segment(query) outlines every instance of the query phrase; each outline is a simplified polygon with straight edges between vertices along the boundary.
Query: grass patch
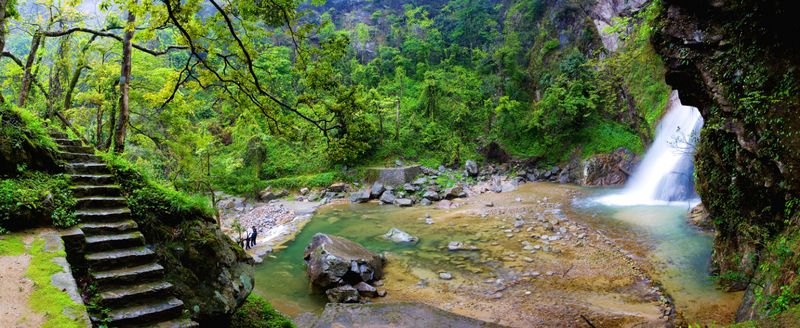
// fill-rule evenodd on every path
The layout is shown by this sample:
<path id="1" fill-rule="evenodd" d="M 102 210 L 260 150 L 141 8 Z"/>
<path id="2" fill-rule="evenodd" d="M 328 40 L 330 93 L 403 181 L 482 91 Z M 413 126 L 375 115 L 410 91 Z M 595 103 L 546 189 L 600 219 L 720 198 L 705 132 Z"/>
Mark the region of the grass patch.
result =
<path id="1" fill-rule="evenodd" d="M 15 235 L 7 235 L 5 236 L 0 236 L 0 256 L 16 256 L 21 255 L 25 253 L 25 246 L 20 237 Z"/>
<path id="2" fill-rule="evenodd" d="M 271 186 L 274 188 L 297 189 L 305 187 L 311 188 L 316 187 L 327 187 L 334 183 L 336 179 L 336 172 L 324 172 L 324 173 L 305 175 L 294 176 L 268 180 L 261 182 L 264 187 Z"/>
<path id="3" fill-rule="evenodd" d="M 295 326 L 290 320 L 276 310 L 265 300 L 257 295 L 251 294 L 244 303 L 235 313 L 231 319 L 231 328 L 294 328 Z"/>
<path id="4" fill-rule="evenodd" d="M 36 239 L 28 252 L 32 255 L 26 276 L 34 282 L 34 287 L 29 300 L 29 304 L 34 311 L 44 315 L 45 321 L 41 327 L 46 328 L 82 328 L 84 324 L 81 319 L 72 319 L 66 315 L 65 311 L 74 317 L 79 318 L 86 311 L 84 306 L 73 301 L 68 294 L 59 289 L 51 283 L 51 276 L 62 271 L 62 267 L 51 260 L 56 257 L 65 257 L 64 250 L 51 252 L 45 250 L 45 241 L 41 239 Z"/>

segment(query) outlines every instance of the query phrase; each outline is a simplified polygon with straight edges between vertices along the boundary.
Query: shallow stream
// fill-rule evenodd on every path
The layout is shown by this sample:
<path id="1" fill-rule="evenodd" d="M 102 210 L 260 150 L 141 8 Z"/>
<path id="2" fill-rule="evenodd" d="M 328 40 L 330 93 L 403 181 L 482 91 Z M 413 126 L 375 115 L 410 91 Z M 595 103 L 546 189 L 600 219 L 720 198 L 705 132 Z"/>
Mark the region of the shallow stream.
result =
<path id="1" fill-rule="evenodd" d="M 256 293 L 265 297 L 279 310 L 291 316 L 307 312 L 320 313 L 325 304 L 325 296 L 311 293 L 304 271 L 303 251 L 315 233 L 320 232 L 341 236 L 352 240 L 375 252 L 388 252 L 393 260 L 415 268 L 413 280 L 436 279 L 436 273 L 446 270 L 466 280 L 478 281 L 499 276 L 498 268 L 491 263 L 502 255 L 485 255 L 479 252 L 449 252 L 445 250 L 448 242 L 455 240 L 473 243 L 487 250 L 489 242 L 500 250 L 514 245 L 506 244 L 504 232 L 491 229 L 479 215 L 461 215 L 440 220 L 431 225 L 425 223 L 424 217 L 428 213 L 435 219 L 445 216 L 454 209 L 435 209 L 431 207 L 402 208 L 372 204 L 341 204 L 323 207 L 287 247 L 267 257 L 256 269 Z M 617 245 L 628 251 L 645 266 L 645 270 L 662 283 L 672 297 L 688 322 L 727 323 L 741 298 L 738 294 L 719 291 L 707 274 L 713 237 L 688 225 L 685 218 L 689 204 L 673 205 L 612 207 L 585 200 L 610 192 L 602 189 L 579 189 L 575 187 L 536 183 L 521 186 L 520 190 L 490 196 L 508 200 L 518 199 L 531 203 L 556 194 L 562 195 L 561 208 L 564 215 L 607 236 Z M 380 237 L 393 226 L 421 238 L 418 245 L 395 244 Z M 400 273 L 387 270 L 387 282 L 400 278 L 392 275 Z M 485 211 L 482 204 L 471 205 L 478 211 Z M 576 197 L 567 196 L 576 190 L 581 194 Z"/>

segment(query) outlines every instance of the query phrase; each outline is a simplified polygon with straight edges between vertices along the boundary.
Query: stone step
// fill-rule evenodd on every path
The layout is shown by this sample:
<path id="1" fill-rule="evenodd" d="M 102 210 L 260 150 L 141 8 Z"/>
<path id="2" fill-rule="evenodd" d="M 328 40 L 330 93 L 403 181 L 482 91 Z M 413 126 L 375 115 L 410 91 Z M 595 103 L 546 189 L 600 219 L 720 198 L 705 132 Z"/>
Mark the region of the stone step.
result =
<path id="1" fill-rule="evenodd" d="M 115 179 L 113 175 L 109 174 L 72 174 L 71 176 L 72 182 L 76 185 L 107 185 L 115 183 Z"/>
<path id="2" fill-rule="evenodd" d="M 155 253 L 151 250 L 142 246 L 133 248 L 110 250 L 112 251 L 94 252 L 88 252 L 85 256 L 87 262 L 90 268 L 97 271 L 117 269 L 125 267 L 136 266 L 152 263 L 155 259 Z"/>
<path id="3" fill-rule="evenodd" d="M 141 303 L 146 300 L 156 298 L 163 298 L 170 295 L 174 289 L 173 285 L 165 281 L 157 281 L 155 282 L 145 283 L 129 286 L 124 286 L 107 289 L 100 293 L 100 305 L 107 307 L 116 307 L 134 303 Z"/>
<path id="4" fill-rule="evenodd" d="M 135 221 L 129 219 L 127 220 L 113 221 L 87 222 L 80 224 L 80 228 L 86 236 L 91 236 L 113 234 L 123 233 L 135 230 L 139 227 Z"/>
<path id="5" fill-rule="evenodd" d="M 80 146 L 82 145 L 80 141 L 66 138 L 53 138 L 54 142 L 59 145 L 62 146 Z"/>
<path id="6" fill-rule="evenodd" d="M 67 152 L 76 153 L 94 154 L 94 148 L 89 146 L 77 145 L 59 145 L 59 148 L 63 151 Z"/>
<path id="7" fill-rule="evenodd" d="M 88 197 L 77 198 L 77 209 L 97 209 L 120 208 L 128 206 L 125 197 L 111 197 L 94 196 Z"/>
<path id="8" fill-rule="evenodd" d="M 118 269 L 102 271 L 92 271 L 91 276 L 96 283 L 101 286 L 116 286 L 160 280 L 164 275 L 164 269 L 159 263 L 151 263 L 143 265 Z"/>
<path id="9" fill-rule="evenodd" d="M 140 326 L 137 328 L 194 328 L 199 327 L 199 324 L 189 319 L 183 318 L 177 318 L 171 320 L 154 323 Z"/>
<path id="10" fill-rule="evenodd" d="M 83 153 L 63 152 L 59 152 L 58 157 L 62 160 L 69 163 L 96 163 L 101 161 L 102 159 L 98 156 L 94 154 L 90 153 Z"/>
<path id="11" fill-rule="evenodd" d="M 68 135 L 66 133 L 58 131 L 50 131 L 50 133 L 49 133 L 52 138 L 59 138 L 64 139 L 68 138 Z"/>
<path id="12" fill-rule="evenodd" d="M 68 173 L 75 174 L 109 174 L 109 171 L 105 163 L 101 163 L 69 163 L 64 166 Z"/>
<path id="13" fill-rule="evenodd" d="M 89 222 L 112 221 L 118 221 L 132 218 L 131 217 L 131 212 L 129 208 L 125 207 L 119 208 L 97 209 L 83 209 L 75 211 L 76 218 L 80 220 L 80 222 Z"/>
<path id="14" fill-rule="evenodd" d="M 103 251 L 144 246 L 145 244 L 143 235 L 137 231 L 132 232 L 117 234 L 86 236 L 86 245 L 87 251 Z"/>
<path id="15" fill-rule="evenodd" d="M 182 315 L 183 305 L 182 301 L 173 297 L 166 297 L 168 298 L 159 299 L 146 303 L 111 310 L 108 314 L 109 326 L 136 326 L 154 323 L 161 321 L 178 318 Z"/>
<path id="16" fill-rule="evenodd" d="M 121 190 L 119 186 L 111 184 L 107 185 L 90 185 L 85 185 L 72 186 L 70 189 L 75 197 L 105 196 L 110 197 L 116 197 L 121 195 Z"/>

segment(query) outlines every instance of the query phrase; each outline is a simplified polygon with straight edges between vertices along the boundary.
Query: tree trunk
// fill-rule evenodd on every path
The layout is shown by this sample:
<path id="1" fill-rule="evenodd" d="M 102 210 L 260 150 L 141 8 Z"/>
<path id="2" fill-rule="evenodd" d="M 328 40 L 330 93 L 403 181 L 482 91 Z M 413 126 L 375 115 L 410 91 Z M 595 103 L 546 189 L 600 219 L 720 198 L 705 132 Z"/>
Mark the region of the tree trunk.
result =
<path id="1" fill-rule="evenodd" d="M 117 105 L 116 107 L 117 102 L 114 102 L 111 107 L 111 112 L 109 116 L 109 132 L 104 149 L 108 150 L 111 147 L 113 138 L 114 138 L 114 134 L 116 126 L 116 121 Z"/>
<path id="2" fill-rule="evenodd" d="M 83 69 L 87 66 L 82 66 L 77 67 L 73 75 L 70 80 L 69 84 L 66 90 L 64 98 L 64 103 L 63 107 L 64 111 L 68 111 L 71 107 L 72 103 L 72 95 L 75 88 L 78 82 Z"/>
<path id="3" fill-rule="evenodd" d="M 6 0 L 0 0 L 0 55 L 4 50 L 5 40 L 6 28 L 5 30 L 6 8 L 9 2 Z M 0 104 L 6 103 L 3 97 L 1 92 L 0 94 Z"/>
<path id="4" fill-rule="evenodd" d="M 103 114 L 103 106 L 97 106 L 96 115 L 96 129 L 95 144 L 96 148 L 98 148 L 102 147 L 102 136 Z"/>
<path id="5" fill-rule="evenodd" d="M 131 71 L 132 41 L 134 33 L 135 15 L 129 9 L 126 30 L 123 39 L 123 45 L 121 71 L 120 86 L 119 118 L 117 123 L 114 140 L 115 141 L 114 150 L 117 154 L 124 152 L 127 125 L 129 120 L 129 91 Z"/>
<path id="6" fill-rule="evenodd" d="M 24 74 L 18 100 L 18 107 L 24 107 L 30 89 L 31 81 L 33 77 L 31 70 L 39 46 L 42 38 L 41 34 L 38 30 L 34 35 L 32 39 L 30 52 L 28 55 L 24 69 Z"/>

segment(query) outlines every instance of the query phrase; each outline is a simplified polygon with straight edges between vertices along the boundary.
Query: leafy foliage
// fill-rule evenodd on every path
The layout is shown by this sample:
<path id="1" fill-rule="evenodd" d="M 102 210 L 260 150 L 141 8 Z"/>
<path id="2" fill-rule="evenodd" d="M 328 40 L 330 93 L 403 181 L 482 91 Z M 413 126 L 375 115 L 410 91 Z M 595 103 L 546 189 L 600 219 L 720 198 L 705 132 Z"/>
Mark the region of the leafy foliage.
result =
<path id="1" fill-rule="evenodd" d="M 294 328 L 295 326 L 291 321 L 272 307 L 269 303 L 259 296 L 251 294 L 244 303 L 234 314 L 231 319 L 231 328 Z"/>
<path id="2" fill-rule="evenodd" d="M 74 213 L 77 202 L 70 191 L 68 178 L 63 175 L 50 175 L 42 172 L 30 171 L 17 178 L 0 180 L 0 228 L 8 230 L 40 226 L 44 224 L 51 224 L 57 227 L 68 227 L 78 223 Z"/>

